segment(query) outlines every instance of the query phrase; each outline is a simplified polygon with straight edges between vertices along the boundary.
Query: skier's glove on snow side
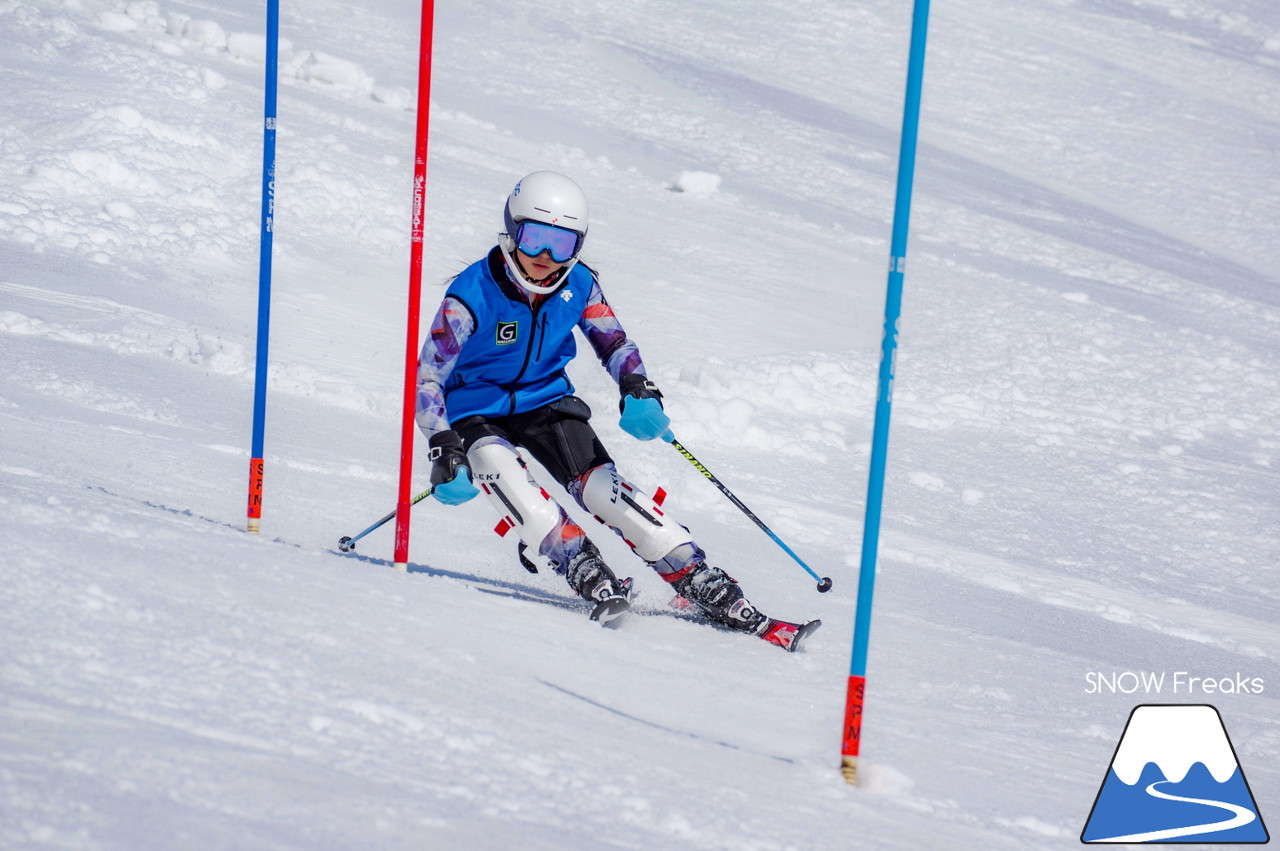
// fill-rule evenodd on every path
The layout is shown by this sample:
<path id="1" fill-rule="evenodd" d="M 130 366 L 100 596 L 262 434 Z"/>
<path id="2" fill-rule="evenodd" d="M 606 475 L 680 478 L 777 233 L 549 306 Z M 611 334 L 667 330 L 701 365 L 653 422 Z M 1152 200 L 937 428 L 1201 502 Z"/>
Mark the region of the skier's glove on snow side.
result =
<path id="1" fill-rule="evenodd" d="M 432 462 L 431 481 L 433 488 L 432 494 L 438 501 L 447 505 L 458 505 L 468 501 L 477 495 L 478 491 L 472 483 L 462 440 L 456 431 L 448 430 L 432 435 L 429 442 L 430 450 L 429 456 Z"/>
<path id="2" fill-rule="evenodd" d="M 668 441 L 675 438 L 669 429 L 671 419 L 665 414 L 661 401 L 662 395 L 653 382 L 643 375 L 629 373 L 621 378 L 619 385 L 622 396 L 620 403 L 621 418 L 618 425 L 627 433 L 640 440 L 651 440 L 660 437 Z"/>

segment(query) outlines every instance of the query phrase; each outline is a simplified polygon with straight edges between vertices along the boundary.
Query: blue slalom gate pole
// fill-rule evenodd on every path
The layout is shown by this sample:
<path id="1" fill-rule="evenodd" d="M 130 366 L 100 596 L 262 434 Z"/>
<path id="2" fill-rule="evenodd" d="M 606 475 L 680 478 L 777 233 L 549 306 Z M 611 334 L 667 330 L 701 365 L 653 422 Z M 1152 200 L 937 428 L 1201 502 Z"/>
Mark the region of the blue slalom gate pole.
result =
<path id="1" fill-rule="evenodd" d="M 866 683 L 866 668 L 892 400 L 899 316 L 900 317 L 925 55 L 929 0 L 915 0 L 901 139 L 885 311 L 885 317 L 865 515 L 857 604 L 842 746 L 842 773 L 847 783 L 856 784 Z"/>
<path id="2" fill-rule="evenodd" d="M 253 424 L 248 499 L 248 532 L 260 532 L 263 495 L 265 411 L 267 379 L 273 226 L 275 199 L 275 168 L 279 11 L 278 0 L 267 0 L 267 20 L 261 227 L 257 340 Z"/>

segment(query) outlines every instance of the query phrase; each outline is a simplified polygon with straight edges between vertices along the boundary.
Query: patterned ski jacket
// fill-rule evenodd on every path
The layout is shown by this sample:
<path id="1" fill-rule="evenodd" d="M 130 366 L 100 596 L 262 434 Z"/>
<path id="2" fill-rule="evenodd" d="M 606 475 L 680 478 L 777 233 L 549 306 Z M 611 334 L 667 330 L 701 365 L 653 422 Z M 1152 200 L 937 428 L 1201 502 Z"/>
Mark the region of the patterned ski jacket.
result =
<path id="1" fill-rule="evenodd" d="M 577 352 L 573 328 L 579 328 L 615 382 L 630 373 L 646 374 L 637 347 L 628 337 L 604 297 L 595 272 L 580 262 L 569 271 L 567 280 L 557 291 L 531 304 L 522 288 L 512 280 L 497 246 L 484 258 L 466 269 L 452 281 L 436 315 L 419 360 L 416 409 L 418 426 L 427 437 L 449 428 L 451 422 L 473 415 L 503 416 L 537 409 L 575 391 L 565 371 Z"/>

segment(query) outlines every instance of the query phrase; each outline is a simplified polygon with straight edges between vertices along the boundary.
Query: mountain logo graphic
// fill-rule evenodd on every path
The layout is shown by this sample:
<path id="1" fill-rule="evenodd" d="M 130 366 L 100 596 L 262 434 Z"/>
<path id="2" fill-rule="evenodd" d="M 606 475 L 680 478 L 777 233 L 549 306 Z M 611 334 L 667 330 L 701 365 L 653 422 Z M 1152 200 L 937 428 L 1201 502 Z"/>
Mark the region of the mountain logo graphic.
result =
<path id="1" fill-rule="evenodd" d="M 1218 711 L 1211 705 L 1140 705 L 1131 714 L 1080 838 L 1083 843 L 1162 843 L 1263 844 L 1270 838 Z"/>

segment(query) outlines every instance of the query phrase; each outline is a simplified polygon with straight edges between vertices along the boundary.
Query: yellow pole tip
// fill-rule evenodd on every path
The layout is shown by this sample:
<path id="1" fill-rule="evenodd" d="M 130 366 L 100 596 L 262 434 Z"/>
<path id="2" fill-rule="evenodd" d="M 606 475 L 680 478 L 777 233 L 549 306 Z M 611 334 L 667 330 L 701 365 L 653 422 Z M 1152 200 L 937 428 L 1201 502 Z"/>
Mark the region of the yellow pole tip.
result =
<path id="1" fill-rule="evenodd" d="M 254 534 L 260 533 L 260 528 L 261 522 L 259 518 L 249 518 L 247 525 L 247 531 Z"/>
<path id="2" fill-rule="evenodd" d="M 857 785 L 857 756 L 842 756 L 841 772 L 846 782 L 851 785 Z"/>

